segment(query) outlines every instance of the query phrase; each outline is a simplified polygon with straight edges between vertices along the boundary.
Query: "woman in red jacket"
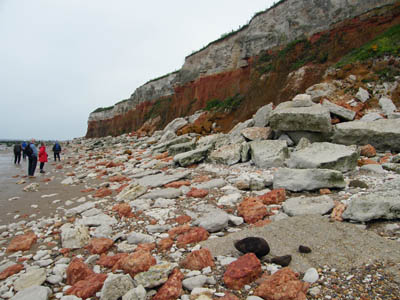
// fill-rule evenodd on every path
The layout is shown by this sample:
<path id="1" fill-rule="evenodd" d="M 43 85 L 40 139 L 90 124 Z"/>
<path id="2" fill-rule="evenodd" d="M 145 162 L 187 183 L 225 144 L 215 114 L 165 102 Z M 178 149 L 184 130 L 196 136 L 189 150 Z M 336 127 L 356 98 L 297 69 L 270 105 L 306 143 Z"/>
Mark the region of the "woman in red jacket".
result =
<path id="1" fill-rule="evenodd" d="M 39 155 L 40 169 L 40 173 L 45 173 L 45 171 L 43 169 L 46 162 L 48 162 L 48 153 L 47 155 L 45 144 L 42 142 L 40 147 L 38 157 Z"/>

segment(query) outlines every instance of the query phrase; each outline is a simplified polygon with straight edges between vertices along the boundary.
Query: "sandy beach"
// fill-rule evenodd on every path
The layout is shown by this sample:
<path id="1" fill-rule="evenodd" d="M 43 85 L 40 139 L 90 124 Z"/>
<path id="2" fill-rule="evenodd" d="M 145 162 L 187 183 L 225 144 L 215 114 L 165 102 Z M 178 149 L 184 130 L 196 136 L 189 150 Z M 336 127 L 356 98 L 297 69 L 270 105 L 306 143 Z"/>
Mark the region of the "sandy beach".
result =
<path id="1" fill-rule="evenodd" d="M 27 178 L 28 161 L 21 160 L 20 164 L 15 165 L 13 161 L 14 157 L 12 151 L 0 151 L 0 225 L 7 225 L 13 222 L 17 222 L 20 220 L 32 220 L 37 218 L 54 216 L 57 212 L 57 207 L 66 200 L 76 197 L 81 196 L 82 185 L 67 186 L 60 183 L 65 178 L 63 170 L 57 170 L 56 167 L 64 164 L 65 160 L 55 163 L 52 159 L 52 152 L 49 153 L 49 162 L 45 164 L 45 174 L 39 173 L 39 162 L 35 173 L 35 178 Z M 22 189 L 29 184 L 34 182 L 39 183 L 39 192 L 26 192 Z M 51 195 L 57 194 L 47 198 L 42 198 L 43 195 Z"/>

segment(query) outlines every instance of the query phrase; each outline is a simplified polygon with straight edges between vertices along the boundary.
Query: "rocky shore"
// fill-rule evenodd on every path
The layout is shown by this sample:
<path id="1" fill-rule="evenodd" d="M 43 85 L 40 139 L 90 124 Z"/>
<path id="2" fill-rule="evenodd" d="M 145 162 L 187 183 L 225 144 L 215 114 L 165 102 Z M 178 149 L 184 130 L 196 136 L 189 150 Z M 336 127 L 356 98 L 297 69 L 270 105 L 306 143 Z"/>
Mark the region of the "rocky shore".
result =
<path id="1" fill-rule="evenodd" d="M 372 93 L 361 88 L 347 106 L 334 104 L 335 82 L 312 86 L 307 92 L 277 106 L 268 105 L 262 108 L 249 120 L 239 124 L 228 134 L 220 133 L 206 136 L 190 133 L 178 136 L 177 131 L 189 124 L 195 124 L 202 114 L 176 119 L 165 128 L 149 137 L 132 134 L 94 139 L 76 139 L 62 148 L 67 149 L 62 162 L 49 166 L 47 174 L 31 181 L 20 173 L 12 174 L 18 194 L 3 200 L 11 203 L 21 202 L 19 212 L 10 213 L 1 226 L 0 298 L 5 299 L 64 299 L 113 299 L 222 299 L 398 299 L 400 295 L 400 155 L 400 122 L 398 110 L 390 98 L 391 84 L 371 92 L 381 100 L 379 108 L 358 116 L 357 105 L 368 101 Z M 252 253 L 242 254 L 234 246 L 234 242 L 247 237 L 260 237 L 267 241 L 270 250 L 267 256 L 257 257 Z M 342 84 L 351 84 L 354 78 L 348 78 Z"/>

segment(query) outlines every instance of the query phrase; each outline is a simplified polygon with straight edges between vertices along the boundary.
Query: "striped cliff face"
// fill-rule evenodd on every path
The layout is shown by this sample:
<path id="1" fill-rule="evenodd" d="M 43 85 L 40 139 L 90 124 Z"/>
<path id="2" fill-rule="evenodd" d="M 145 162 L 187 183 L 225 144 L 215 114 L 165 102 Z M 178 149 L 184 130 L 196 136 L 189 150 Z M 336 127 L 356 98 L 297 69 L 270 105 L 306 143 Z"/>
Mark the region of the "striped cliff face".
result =
<path id="1" fill-rule="evenodd" d="M 268 103 L 278 104 L 301 92 L 310 86 L 321 81 L 325 71 L 352 50 L 361 46 L 394 25 L 400 23 L 400 8 L 397 1 L 328 0 L 324 1 L 287 0 L 254 17 L 246 27 L 224 39 L 211 43 L 205 48 L 187 57 L 181 70 L 151 81 L 140 87 L 126 100 L 106 109 L 91 113 L 88 122 L 87 137 L 97 137 L 109 135 L 115 135 L 138 130 L 146 123 L 146 128 L 159 129 L 175 118 L 190 115 L 198 110 L 206 107 L 208 102 L 216 99 L 222 101 L 240 94 L 242 98 L 240 106 L 229 112 L 215 117 L 221 131 L 226 131 L 232 128 L 236 123 L 247 119 L 261 106 Z"/>

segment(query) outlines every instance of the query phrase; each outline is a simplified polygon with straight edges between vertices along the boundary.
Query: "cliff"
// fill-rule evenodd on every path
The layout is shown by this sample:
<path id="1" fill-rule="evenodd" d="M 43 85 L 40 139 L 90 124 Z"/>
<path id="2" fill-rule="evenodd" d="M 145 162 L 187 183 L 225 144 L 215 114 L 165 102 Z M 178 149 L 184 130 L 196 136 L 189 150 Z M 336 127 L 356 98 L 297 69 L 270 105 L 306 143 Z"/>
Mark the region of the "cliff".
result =
<path id="1" fill-rule="evenodd" d="M 240 99 L 228 112 L 214 114 L 212 118 L 222 132 L 228 130 L 238 122 L 247 118 L 260 106 L 271 102 L 276 104 L 320 81 L 325 71 L 352 50 L 361 46 L 394 25 L 399 24 L 399 0 L 283 0 L 269 9 L 253 17 L 250 22 L 239 30 L 211 43 L 204 48 L 186 57 L 185 62 L 180 70 L 151 81 L 136 89 L 129 99 L 120 102 L 111 107 L 97 110 L 89 115 L 87 137 L 96 137 L 108 135 L 117 135 L 139 129 L 145 125 L 152 130 L 161 128 L 176 117 L 189 115 L 200 109 L 204 109 L 211 100 L 222 102 L 233 97 Z"/>

